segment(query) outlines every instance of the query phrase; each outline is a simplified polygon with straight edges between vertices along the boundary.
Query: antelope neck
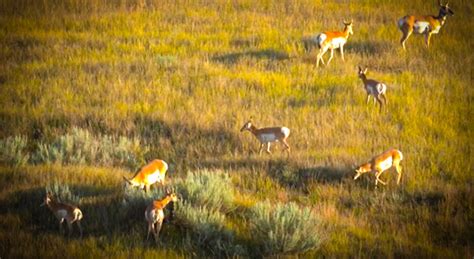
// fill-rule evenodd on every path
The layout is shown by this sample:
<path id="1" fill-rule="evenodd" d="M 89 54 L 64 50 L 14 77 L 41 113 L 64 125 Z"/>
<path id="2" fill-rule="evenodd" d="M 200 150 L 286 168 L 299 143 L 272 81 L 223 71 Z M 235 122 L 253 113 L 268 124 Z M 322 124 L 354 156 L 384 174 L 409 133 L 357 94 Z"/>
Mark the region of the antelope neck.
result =
<path id="1" fill-rule="evenodd" d="M 365 83 L 364 84 L 367 82 L 367 78 L 365 74 L 364 74 L 360 76 L 361 80 Z"/>
<path id="2" fill-rule="evenodd" d="M 258 129 L 253 125 L 251 125 L 249 131 L 255 135 L 257 134 Z"/>
<path id="3" fill-rule="evenodd" d="M 156 201 L 155 204 L 156 205 L 160 206 L 162 208 L 166 207 L 171 201 L 171 197 L 169 195 L 167 196 L 163 199 L 160 201 Z"/>

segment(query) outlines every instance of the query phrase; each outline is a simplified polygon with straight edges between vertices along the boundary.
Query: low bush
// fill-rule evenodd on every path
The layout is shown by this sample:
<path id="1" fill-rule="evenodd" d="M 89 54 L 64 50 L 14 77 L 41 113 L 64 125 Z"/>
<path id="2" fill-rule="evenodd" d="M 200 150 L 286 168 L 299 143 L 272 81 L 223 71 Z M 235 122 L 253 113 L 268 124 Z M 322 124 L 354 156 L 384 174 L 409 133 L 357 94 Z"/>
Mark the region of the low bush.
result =
<path id="1" fill-rule="evenodd" d="M 106 135 L 95 136 L 91 134 L 86 130 L 77 128 L 73 128 L 70 133 L 60 136 L 53 140 L 52 143 L 38 143 L 37 148 L 33 154 L 32 158 L 32 162 L 37 163 L 49 163 L 72 164 L 93 164 L 105 166 L 120 165 L 126 166 L 132 169 L 143 163 L 145 154 L 148 150 L 148 146 L 142 146 L 137 138 L 130 139 L 125 137 L 120 137 L 116 138 Z"/>
<path id="2" fill-rule="evenodd" d="M 269 201 L 258 203 L 252 208 L 250 215 L 250 227 L 253 239 L 258 243 L 260 252 L 264 255 L 272 255 L 286 253 L 300 253 L 311 249 L 315 249 L 319 247 L 323 239 L 329 235 L 323 233 L 321 223 L 309 208 L 300 208 L 294 203 L 272 205 Z"/>
<path id="3" fill-rule="evenodd" d="M 221 171 L 214 171 L 202 170 L 195 172 L 188 172 L 187 177 L 183 180 L 177 183 L 177 188 L 184 200 L 196 206 L 203 206 L 218 211 L 228 212 L 234 208 L 233 202 L 234 198 L 233 186 L 230 178 L 228 174 Z"/>
<path id="4" fill-rule="evenodd" d="M 5 139 L 0 140 L 0 161 L 9 165 L 16 166 L 20 166 L 24 165 L 28 162 L 29 158 L 29 154 L 25 151 L 28 141 L 27 137 L 21 136 L 17 136 L 13 137 L 9 137 Z"/>
<path id="5" fill-rule="evenodd" d="M 184 240 L 184 246 L 188 249 L 198 250 L 202 247 L 213 256 L 216 257 L 230 257 L 247 254 L 242 246 L 235 243 L 234 232 L 226 228 L 226 219 L 225 215 L 215 209 L 211 209 L 205 206 L 195 207 L 187 203 L 179 203 L 176 209 L 176 217 L 178 221 L 186 230 L 186 236 Z"/>

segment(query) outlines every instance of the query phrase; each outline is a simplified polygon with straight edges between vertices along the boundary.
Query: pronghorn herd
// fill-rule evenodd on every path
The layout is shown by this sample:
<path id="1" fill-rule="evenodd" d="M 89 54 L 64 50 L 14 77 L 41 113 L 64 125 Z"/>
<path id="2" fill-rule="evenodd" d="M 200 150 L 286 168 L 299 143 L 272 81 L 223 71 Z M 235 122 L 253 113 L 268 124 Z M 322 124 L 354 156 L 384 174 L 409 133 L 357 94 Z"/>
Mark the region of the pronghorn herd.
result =
<path id="1" fill-rule="evenodd" d="M 412 33 L 425 35 L 425 44 L 429 47 L 431 35 L 438 33 L 446 20 L 447 16 L 451 16 L 455 13 L 448 7 L 448 2 L 444 5 L 438 2 L 440 8 L 438 16 L 430 15 L 423 16 L 417 15 L 406 15 L 398 20 L 398 26 L 403 35 L 400 41 L 404 51 L 406 41 Z M 326 31 L 311 38 L 312 43 L 316 44 L 320 49 L 317 58 L 316 66 L 319 67 L 320 62 L 324 65 L 328 65 L 332 59 L 335 48 L 340 50 L 342 60 L 344 61 L 344 46 L 347 42 L 350 35 L 353 35 L 353 22 L 344 22 L 344 29 L 340 31 Z M 400 182 L 402 173 L 401 162 L 403 158 L 402 151 L 395 149 L 390 149 L 374 157 L 370 161 L 359 166 L 355 171 L 354 181 L 364 173 L 375 173 L 375 187 L 380 183 L 386 185 L 380 178 L 381 174 L 392 167 L 395 167 L 397 174 L 397 186 Z M 142 188 L 146 193 L 152 184 L 159 183 L 164 187 L 166 173 L 168 169 L 168 165 L 165 161 L 157 159 L 142 167 L 131 179 L 124 177 L 125 188 L 132 187 Z M 287 141 L 290 134 L 290 129 L 286 127 L 271 127 L 257 128 L 251 119 L 242 126 L 240 132 L 249 131 L 260 141 L 259 155 L 266 144 L 266 153 L 271 154 L 270 149 L 271 143 L 280 142 L 283 146 L 283 150 L 290 154 L 290 147 Z M 77 223 L 82 238 L 82 230 L 81 221 L 83 217 L 82 211 L 77 207 L 69 204 L 56 201 L 48 191 L 41 206 L 47 206 L 59 221 L 60 232 L 64 232 L 62 226 L 65 220 L 69 230 L 70 236 L 73 229 L 72 223 Z M 163 211 L 167 205 L 178 200 L 176 193 L 170 192 L 168 188 L 166 194 L 162 199 L 153 201 L 145 210 L 145 219 L 148 225 L 147 240 L 151 232 L 154 236 L 155 240 L 157 240 L 165 216 Z M 381 112 L 382 107 L 388 103 L 386 95 L 387 87 L 384 83 L 366 77 L 368 68 L 362 69 L 359 65 L 358 70 L 358 76 L 363 82 L 367 95 L 367 103 L 369 103 L 370 97 L 374 97 L 374 103 L 379 102 Z M 323 55 L 329 50 L 331 55 L 325 64 Z"/>

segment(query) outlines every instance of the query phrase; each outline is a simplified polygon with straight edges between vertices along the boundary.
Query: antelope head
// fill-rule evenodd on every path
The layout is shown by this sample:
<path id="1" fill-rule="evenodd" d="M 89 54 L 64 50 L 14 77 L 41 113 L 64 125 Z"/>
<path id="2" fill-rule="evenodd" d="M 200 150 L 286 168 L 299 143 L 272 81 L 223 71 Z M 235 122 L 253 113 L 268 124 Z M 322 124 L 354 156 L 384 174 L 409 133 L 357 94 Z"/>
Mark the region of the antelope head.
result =
<path id="1" fill-rule="evenodd" d="M 359 71 L 358 72 L 359 79 L 360 77 L 361 79 L 365 77 L 368 70 L 367 66 L 363 71 L 362 69 L 359 65 L 358 67 Z"/>
<path id="2" fill-rule="evenodd" d="M 369 172 L 371 171 L 370 166 L 370 164 L 368 163 L 365 164 L 360 166 L 355 170 L 356 174 L 354 177 L 354 181 L 355 180 L 365 173 Z"/>
<path id="3" fill-rule="evenodd" d="M 353 22 L 351 19 L 351 22 L 349 22 L 343 21 L 344 25 L 345 25 L 344 30 L 345 31 L 347 31 L 349 35 L 353 35 L 353 31 L 352 26 L 353 26 Z"/>
<path id="4" fill-rule="evenodd" d="M 452 16 L 454 15 L 454 12 L 448 7 L 449 2 L 448 2 L 444 5 L 442 4 L 440 0 L 438 2 L 438 3 L 440 7 L 439 14 L 440 17 Z"/>
<path id="5" fill-rule="evenodd" d="M 176 195 L 175 191 L 168 188 L 166 190 L 166 196 L 170 197 L 170 198 L 172 202 L 176 202 L 178 199 L 177 195 Z"/>
<path id="6" fill-rule="evenodd" d="M 50 192 L 47 192 L 44 198 L 44 200 L 42 204 L 40 204 L 40 207 L 47 205 L 51 202 L 51 198 L 52 196 Z"/>
<path id="7" fill-rule="evenodd" d="M 240 132 L 242 132 L 246 130 L 250 130 L 250 129 L 252 126 L 252 118 L 250 118 L 243 126 L 240 130 Z"/>

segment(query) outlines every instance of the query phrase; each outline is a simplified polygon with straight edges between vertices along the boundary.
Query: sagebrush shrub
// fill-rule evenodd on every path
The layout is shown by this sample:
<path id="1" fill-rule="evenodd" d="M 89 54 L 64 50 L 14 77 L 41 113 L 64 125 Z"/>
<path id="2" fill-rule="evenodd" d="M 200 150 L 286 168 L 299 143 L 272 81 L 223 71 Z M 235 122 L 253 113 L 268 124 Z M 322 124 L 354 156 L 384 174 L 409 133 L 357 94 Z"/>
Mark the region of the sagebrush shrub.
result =
<path id="1" fill-rule="evenodd" d="M 231 180 L 227 173 L 220 171 L 215 171 L 201 170 L 194 172 L 188 172 L 187 177 L 183 180 L 177 183 L 177 188 L 184 200 L 196 206 L 204 206 L 211 209 L 227 212 L 233 209 L 234 192 Z"/>
<path id="2" fill-rule="evenodd" d="M 50 184 L 46 186 L 46 192 L 51 192 L 53 196 L 57 201 L 62 202 L 70 203 L 76 205 L 78 205 L 81 201 L 81 199 L 79 195 L 73 193 L 70 188 L 69 185 L 56 181 L 52 184 Z"/>
<path id="3" fill-rule="evenodd" d="M 33 162 L 40 163 L 79 164 L 93 164 L 105 166 L 120 165 L 126 166 L 130 168 L 134 168 L 143 163 L 145 153 L 148 152 L 148 147 L 140 144 L 140 140 L 137 138 L 130 139 L 125 137 L 114 138 L 107 135 L 101 135 L 95 136 L 91 134 L 86 130 L 77 128 L 73 128 L 71 132 L 56 138 L 50 143 L 38 143 L 37 148 L 33 155 Z"/>
<path id="4" fill-rule="evenodd" d="M 24 165 L 28 162 L 29 158 L 29 154 L 25 151 L 28 141 L 27 137 L 23 136 L 17 136 L 13 137 L 9 137 L 5 139 L 0 140 L 0 161 L 10 165 L 16 166 L 20 166 Z"/>
<path id="5" fill-rule="evenodd" d="M 213 256 L 222 257 L 229 257 L 239 255 L 245 255 L 245 251 L 243 247 L 235 243 L 234 236 L 234 232 L 226 228 L 226 219 L 225 215 L 217 210 L 203 206 L 196 207 L 186 202 L 179 202 L 175 212 L 176 217 L 180 224 L 184 226 L 188 232 L 186 234 L 185 245 L 189 248 L 203 248 L 210 252 Z"/>
<path id="6" fill-rule="evenodd" d="M 319 219 L 313 214 L 309 208 L 300 208 L 294 203 L 272 205 L 269 201 L 258 203 L 252 208 L 250 214 L 250 229 L 253 239 L 259 244 L 260 252 L 264 255 L 271 255 L 285 253 L 300 253 L 312 249 L 318 248 L 325 236 Z"/>

